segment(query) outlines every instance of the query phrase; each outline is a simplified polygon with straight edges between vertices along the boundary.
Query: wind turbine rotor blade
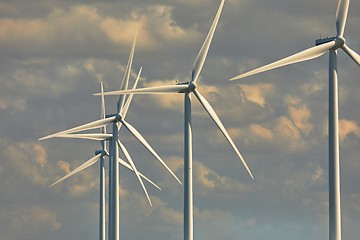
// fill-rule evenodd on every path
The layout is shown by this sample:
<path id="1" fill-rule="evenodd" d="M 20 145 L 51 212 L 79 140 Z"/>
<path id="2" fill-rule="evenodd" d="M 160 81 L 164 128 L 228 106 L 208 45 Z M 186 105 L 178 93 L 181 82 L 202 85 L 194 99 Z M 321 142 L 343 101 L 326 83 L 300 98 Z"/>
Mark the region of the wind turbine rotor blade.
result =
<path id="1" fill-rule="evenodd" d="M 161 86 L 144 88 L 128 90 L 116 91 L 101 93 L 93 94 L 96 95 L 117 95 L 133 93 L 134 94 L 162 94 L 177 93 L 181 93 L 185 91 L 189 88 L 188 84 L 182 84 L 178 85 L 173 85 Z"/>
<path id="2" fill-rule="evenodd" d="M 66 134 L 54 136 L 57 138 L 64 138 L 81 139 L 86 139 L 90 140 L 101 141 L 108 140 L 112 138 L 112 135 L 110 134 L 105 134 L 101 133 L 97 134 L 91 133 L 87 133 L 89 134 Z"/>
<path id="3" fill-rule="evenodd" d="M 134 171 L 131 166 L 130 164 L 129 164 L 125 161 L 119 158 L 118 159 L 118 163 L 120 164 L 129 170 L 133 172 L 134 172 Z M 161 188 L 148 178 L 140 172 L 138 170 L 138 172 L 140 176 L 151 184 L 158 189 L 161 190 Z"/>
<path id="4" fill-rule="evenodd" d="M 127 113 L 128 110 L 134 94 L 133 93 L 128 95 L 130 96 L 128 97 L 124 106 L 121 110 L 120 113 L 120 115 L 124 118 L 126 117 Z M 132 89 L 136 89 L 137 85 L 141 75 L 142 70 L 142 66 L 139 71 L 136 79 Z"/>
<path id="5" fill-rule="evenodd" d="M 343 48 L 341 49 L 345 51 L 343 52 L 346 52 L 360 67 L 360 55 L 354 51 L 349 47 L 345 44 L 340 48 Z"/>
<path id="6" fill-rule="evenodd" d="M 339 0 L 337 9 L 336 14 L 336 23 L 337 35 L 342 36 L 343 36 L 345 28 L 347 17 L 348 13 L 349 5 L 350 0 Z"/>
<path id="7" fill-rule="evenodd" d="M 105 119 L 105 99 L 103 95 L 101 97 L 101 119 Z M 103 83 L 103 82 L 100 83 L 100 88 L 102 94 L 104 92 Z M 104 133 L 103 131 L 102 133 Z"/>
<path id="8" fill-rule="evenodd" d="M 121 108 L 120 115 L 125 119 L 126 116 L 131 102 L 134 94 L 132 92 L 127 99 L 126 102 L 126 103 L 122 109 Z M 142 70 L 142 67 L 141 67 L 138 74 L 137 78 L 132 89 L 135 90 L 137 86 L 138 82 L 139 81 Z M 118 129 L 119 131 L 122 125 L 122 123 L 120 122 L 117 123 Z"/>
<path id="9" fill-rule="evenodd" d="M 250 170 L 244 159 L 226 130 L 221 121 L 212 107 L 206 99 L 195 89 L 194 92 L 195 95 L 204 108 L 223 134 L 229 143 L 240 159 L 251 177 L 252 178 L 254 179 L 253 175 Z"/>
<path id="10" fill-rule="evenodd" d="M 236 80 L 256 74 L 277 68 L 296 63 L 313 59 L 319 57 L 334 46 L 336 41 L 332 41 L 327 43 L 313 47 L 290 56 L 272 63 L 264 66 L 245 73 L 239 75 L 230 79 L 230 81 Z"/>
<path id="11" fill-rule="evenodd" d="M 151 207 L 152 205 L 152 203 L 146 188 L 141 178 L 133 161 L 130 155 L 124 145 L 118 140 L 118 144 L 121 150 L 124 154 L 131 166 L 133 170 L 133 171 L 138 179 L 141 186 L 142 187 L 145 194 L 147 198 L 150 205 Z"/>
<path id="12" fill-rule="evenodd" d="M 130 78 L 131 73 L 132 65 L 134 54 L 137 36 L 137 31 L 136 31 L 132 46 L 129 57 L 125 72 L 125 74 L 121 85 L 120 90 L 124 90 L 128 89 L 129 78 Z M 119 113 L 123 107 L 125 102 L 125 95 L 119 95 L 117 103 L 117 112 Z"/>
<path id="13" fill-rule="evenodd" d="M 101 119 L 105 119 L 106 115 L 104 114 L 106 114 L 105 109 L 105 96 L 103 95 L 101 95 Z M 106 125 L 104 125 L 100 130 L 101 135 L 106 133 Z M 106 143 L 105 141 L 101 141 L 101 145 L 103 149 L 103 151 L 106 147 Z M 102 81 L 100 84 L 101 93 L 103 93 L 104 92 L 103 83 Z"/>
<path id="14" fill-rule="evenodd" d="M 80 126 L 76 127 L 63 131 L 49 135 L 45 137 L 39 139 L 39 140 L 43 140 L 55 137 L 59 135 L 63 135 L 66 134 L 71 133 L 88 130 L 92 129 L 99 128 L 110 123 L 114 121 L 116 117 L 114 116 L 104 119 L 97 120 Z"/>
<path id="15" fill-rule="evenodd" d="M 160 157 L 153 149 L 150 145 L 138 131 L 131 125 L 123 119 L 120 120 L 129 131 L 133 134 L 135 138 L 137 138 L 150 153 L 163 165 L 178 182 L 182 185 L 181 181 L 178 178 L 172 171 L 165 163 Z"/>
<path id="16" fill-rule="evenodd" d="M 50 187 L 51 187 L 70 177 L 79 172 L 89 167 L 95 163 L 100 159 L 101 155 L 101 154 L 102 153 L 98 154 L 92 158 L 81 165 L 80 166 L 69 173 L 49 186 Z"/>
<path id="17" fill-rule="evenodd" d="M 225 0 L 222 0 L 212 24 L 212 25 L 204 42 L 197 56 L 193 66 L 192 77 L 192 82 L 197 82 L 199 76 L 202 69 L 207 56 L 208 51 L 215 31 L 222 11 Z"/>

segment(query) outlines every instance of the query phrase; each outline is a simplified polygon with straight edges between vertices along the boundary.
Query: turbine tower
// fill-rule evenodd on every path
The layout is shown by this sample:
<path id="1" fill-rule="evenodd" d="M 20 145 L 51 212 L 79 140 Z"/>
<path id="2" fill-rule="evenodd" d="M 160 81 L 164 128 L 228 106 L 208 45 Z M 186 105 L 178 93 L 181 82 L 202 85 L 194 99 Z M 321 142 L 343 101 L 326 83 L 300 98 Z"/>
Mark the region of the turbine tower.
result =
<path id="1" fill-rule="evenodd" d="M 226 130 L 219 118 L 210 104 L 200 93 L 197 89 L 197 81 L 199 80 L 199 76 L 205 61 L 217 24 L 221 14 L 225 0 L 222 0 L 209 32 L 195 60 L 192 72 L 192 81 L 173 85 L 145 88 L 133 90 L 117 91 L 101 93 L 94 95 L 115 95 L 132 93 L 135 94 L 156 94 L 179 93 L 184 94 L 184 173 L 184 240 L 193 240 L 193 184 L 192 180 L 193 176 L 192 168 L 192 136 L 191 113 L 191 94 L 193 93 L 198 100 L 225 137 L 241 161 L 252 178 L 254 178 L 244 159 Z"/>
<path id="2" fill-rule="evenodd" d="M 235 77 L 229 80 L 236 80 L 259 73 L 284 66 L 294 63 L 300 62 L 316 58 L 329 51 L 329 136 L 329 217 L 329 240 L 341 240 L 341 216 L 340 193 L 340 170 L 339 147 L 338 108 L 338 84 L 337 61 L 337 50 L 340 48 L 346 53 L 360 66 L 360 56 L 350 48 L 347 45 L 344 37 L 344 33 L 349 6 L 349 0 L 339 0 L 336 15 L 336 26 L 337 36 L 316 40 L 316 46 L 275 62 L 253 70 L 242 74 Z"/>
<path id="3" fill-rule="evenodd" d="M 125 149 L 119 140 L 118 134 L 121 126 L 124 125 L 135 138 L 161 163 L 181 185 L 181 182 L 140 133 L 130 124 L 125 119 L 133 94 L 130 94 L 125 102 L 126 96 L 119 96 L 117 103 L 117 112 L 114 114 L 106 115 L 104 119 L 97 120 L 86 124 L 40 138 L 39 140 L 43 140 L 56 137 L 60 137 L 66 135 L 83 131 L 100 128 L 112 123 L 112 131 L 109 149 L 110 162 L 109 167 L 109 231 L 108 229 L 109 240 L 119 240 L 119 169 L 118 165 L 119 147 L 123 150 Z M 120 89 L 127 90 L 135 48 L 136 36 L 135 36 L 122 84 Z M 92 134 L 91 138 L 98 140 L 106 140 L 105 136 L 100 136 L 96 134 Z M 141 178 L 134 165 L 131 166 L 143 187 L 143 184 Z M 78 134 L 78 138 L 88 138 L 82 134 Z M 136 83 L 134 85 L 135 88 L 142 69 L 140 69 Z M 152 203 L 145 189 L 145 192 L 147 196 L 150 204 Z M 129 157 L 126 150 L 125 156 Z"/>

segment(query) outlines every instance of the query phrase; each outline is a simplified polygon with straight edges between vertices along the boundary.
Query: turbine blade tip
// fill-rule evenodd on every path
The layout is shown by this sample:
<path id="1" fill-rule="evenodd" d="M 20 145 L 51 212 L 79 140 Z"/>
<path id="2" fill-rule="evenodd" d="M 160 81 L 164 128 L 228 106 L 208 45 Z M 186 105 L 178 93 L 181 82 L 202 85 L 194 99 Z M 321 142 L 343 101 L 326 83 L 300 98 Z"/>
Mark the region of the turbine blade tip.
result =
<path id="1" fill-rule="evenodd" d="M 246 166 L 245 167 L 246 169 L 252 179 L 254 180 L 254 177 L 250 169 Z"/>
<path id="2" fill-rule="evenodd" d="M 251 76 L 246 74 L 247 73 L 243 73 L 241 74 L 236 76 L 229 79 L 231 81 L 239 80 L 248 76 Z"/>

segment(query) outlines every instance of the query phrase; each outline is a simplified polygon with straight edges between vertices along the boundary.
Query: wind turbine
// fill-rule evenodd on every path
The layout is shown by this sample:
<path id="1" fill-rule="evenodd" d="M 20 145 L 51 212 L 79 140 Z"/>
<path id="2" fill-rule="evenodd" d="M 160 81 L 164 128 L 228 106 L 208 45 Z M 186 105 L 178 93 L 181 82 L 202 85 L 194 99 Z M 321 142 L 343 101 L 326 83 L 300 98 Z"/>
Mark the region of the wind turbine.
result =
<path id="1" fill-rule="evenodd" d="M 339 147 L 338 109 L 338 84 L 337 61 L 337 49 L 341 49 L 346 53 L 360 66 L 360 57 L 357 53 L 347 46 L 346 41 L 344 37 L 344 33 L 349 6 L 349 0 L 339 0 L 336 15 L 336 24 L 337 36 L 316 40 L 316 46 L 300 52 L 275 62 L 253 70 L 242 74 L 235 77 L 229 80 L 236 80 L 259 73 L 284 66 L 294 63 L 300 62 L 316 58 L 329 51 L 329 136 L 329 236 L 330 240 L 341 240 L 341 216 L 340 193 L 340 170 Z"/>
<path id="2" fill-rule="evenodd" d="M 110 155 L 106 149 L 106 141 L 111 140 L 112 135 L 106 133 L 106 126 L 103 126 L 100 131 L 100 134 L 64 134 L 57 137 L 64 138 L 75 138 L 97 140 L 101 140 L 101 149 L 96 151 L 95 152 L 95 156 L 87 161 L 52 184 L 48 187 L 51 187 L 76 174 L 86 169 L 94 164 L 98 161 L 100 162 L 100 171 L 99 188 L 100 192 L 99 211 L 99 240 L 106 240 L 105 221 L 105 177 L 106 179 L 104 157 Z M 118 158 L 119 164 L 132 171 L 136 174 L 137 178 L 139 176 L 147 181 L 160 190 L 162 190 L 158 186 L 144 175 L 142 173 L 138 172 L 133 161 L 132 160 L 125 147 L 118 140 L 118 143 L 122 146 L 122 150 L 129 162 L 128 163 L 120 158 Z M 105 117 L 105 103 L 103 95 L 101 101 L 101 118 L 104 119 Z M 145 187 L 140 179 L 140 183 L 151 205 L 151 202 Z M 134 85 L 136 87 L 140 75 L 139 75 Z M 101 81 L 101 92 L 103 92 L 103 85 Z"/>
<path id="3" fill-rule="evenodd" d="M 143 146 L 166 168 L 175 179 L 181 184 L 181 182 L 145 139 L 132 125 L 124 120 L 133 95 L 130 94 L 125 104 L 125 96 L 119 96 L 117 103 L 117 111 L 116 114 L 106 115 L 104 119 L 97 120 L 86 124 L 40 138 L 39 140 L 43 140 L 88 130 L 92 129 L 101 128 L 108 124 L 112 124 L 112 133 L 110 145 L 109 157 L 110 155 L 109 173 L 109 240 L 119 240 L 119 184 L 118 180 L 119 176 L 118 160 L 119 152 L 119 147 L 123 150 L 125 149 L 119 141 L 118 135 L 120 127 L 124 125 L 136 139 L 138 139 Z M 120 89 L 127 89 L 128 85 L 135 48 L 136 37 L 135 37 L 131 50 L 123 81 Z M 92 133 L 91 138 L 99 140 L 104 140 L 101 135 L 93 134 Z M 143 183 L 137 172 L 135 166 L 133 165 L 132 167 L 140 182 Z M 82 134 L 77 134 L 78 138 L 87 138 Z M 139 78 L 142 69 L 140 69 L 138 77 Z M 124 152 L 125 156 L 129 157 L 129 155 Z M 150 199 L 147 194 L 148 200 Z M 135 83 L 134 87 L 136 87 Z"/>
<path id="4" fill-rule="evenodd" d="M 192 79 L 190 82 L 186 82 L 174 85 L 156 87 L 152 87 L 133 90 L 126 90 L 101 93 L 96 95 L 115 95 L 132 93 L 135 94 L 155 94 L 178 93 L 184 94 L 184 116 L 184 128 L 184 179 L 184 240 L 193 240 L 193 194 L 192 171 L 192 136 L 191 113 L 191 96 L 192 92 L 199 101 L 214 122 L 223 134 L 237 155 L 240 159 L 250 175 L 253 179 L 253 176 L 245 161 L 214 110 L 207 100 L 203 97 L 197 89 L 197 82 L 208 52 L 217 24 L 220 17 L 225 0 L 222 0 L 209 32 L 195 60 L 192 72 Z"/>

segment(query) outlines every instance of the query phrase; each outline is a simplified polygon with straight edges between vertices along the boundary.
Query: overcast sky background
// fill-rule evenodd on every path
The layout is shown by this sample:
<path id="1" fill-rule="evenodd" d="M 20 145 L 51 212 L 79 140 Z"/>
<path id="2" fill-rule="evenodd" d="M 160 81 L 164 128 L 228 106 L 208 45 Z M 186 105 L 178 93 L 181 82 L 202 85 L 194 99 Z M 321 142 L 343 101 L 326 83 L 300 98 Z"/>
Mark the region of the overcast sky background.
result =
<path id="1" fill-rule="evenodd" d="M 41 142 L 36 140 L 46 135 L 98 119 L 100 115 L 100 99 L 92 94 L 99 91 L 99 82 L 103 80 L 106 90 L 117 90 L 123 76 L 136 26 L 139 31 L 131 85 L 139 68 L 143 67 L 141 86 L 153 86 L 190 80 L 192 66 L 217 10 L 220 0 L 130 0 L 112 1 L 72 0 L 0 0 L 0 240 L 61 240 L 65 239 L 98 240 L 98 164 L 50 189 L 47 186 L 94 155 L 100 144 L 94 141 L 54 139 Z M 272 240 L 328 239 L 328 149 L 327 145 L 328 53 L 318 59 L 278 69 L 235 82 L 227 80 L 243 72 L 313 46 L 317 37 L 335 36 L 335 16 L 337 1 L 315 0 L 292 1 L 286 0 L 227 0 L 201 76 L 199 89 L 213 106 L 252 170 L 256 179 L 252 180 L 220 132 L 194 98 L 193 116 L 194 152 L 195 240 Z M 147 184 L 154 206 L 150 207 L 134 175 L 121 169 L 120 223 L 120 239 L 178 240 L 183 238 L 182 210 L 183 206 L 183 189 L 166 171 L 126 130 L 122 129 L 121 138 L 141 171 L 160 185 L 162 192 Z M 360 122 L 359 67 L 339 50 L 341 170 L 343 233 L 343 239 L 357 239 L 360 234 Z M 169 166 L 183 179 L 183 96 L 179 95 L 135 96 L 127 118 L 143 135 Z M 360 53 L 360 1 L 351 1 L 345 36 L 350 47 Z M 113 113 L 116 108 L 116 97 L 108 97 L 106 101 L 107 113 Z"/>

